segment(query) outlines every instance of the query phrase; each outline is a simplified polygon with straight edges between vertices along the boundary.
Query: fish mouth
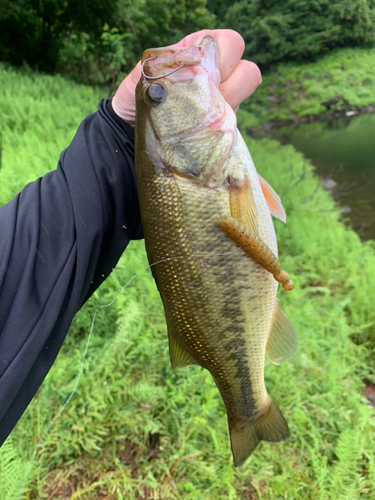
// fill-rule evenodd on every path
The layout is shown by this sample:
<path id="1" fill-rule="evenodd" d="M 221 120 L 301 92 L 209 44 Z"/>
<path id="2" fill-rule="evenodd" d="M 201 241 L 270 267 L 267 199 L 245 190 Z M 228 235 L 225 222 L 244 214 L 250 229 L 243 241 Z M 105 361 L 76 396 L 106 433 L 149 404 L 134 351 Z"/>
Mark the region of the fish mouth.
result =
<path id="1" fill-rule="evenodd" d="M 201 70 L 218 73 L 218 55 L 216 45 L 214 39 L 209 35 L 197 40 L 194 44 L 189 47 L 170 46 L 145 50 L 142 59 L 142 78 L 150 81 L 167 78 L 173 82 L 177 81 L 194 79 Z"/>

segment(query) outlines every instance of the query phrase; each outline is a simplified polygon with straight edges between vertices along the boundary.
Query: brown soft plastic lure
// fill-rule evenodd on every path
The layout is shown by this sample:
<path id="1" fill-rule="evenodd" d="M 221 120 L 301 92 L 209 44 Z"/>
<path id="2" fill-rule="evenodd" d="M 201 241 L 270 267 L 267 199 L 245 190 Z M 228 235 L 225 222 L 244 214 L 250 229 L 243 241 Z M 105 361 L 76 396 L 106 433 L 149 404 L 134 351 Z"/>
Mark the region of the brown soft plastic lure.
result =
<path id="1" fill-rule="evenodd" d="M 258 235 L 252 233 L 241 223 L 232 217 L 228 217 L 220 221 L 219 223 L 224 232 L 252 258 L 260 265 L 274 276 L 275 280 L 281 284 L 284 290 L 289 291 L 294 289 L 294 283 L 290 278 L 287 272 L 281 269 L 281 266 L 277 258 L 265 242 L 260 239 Z"/>

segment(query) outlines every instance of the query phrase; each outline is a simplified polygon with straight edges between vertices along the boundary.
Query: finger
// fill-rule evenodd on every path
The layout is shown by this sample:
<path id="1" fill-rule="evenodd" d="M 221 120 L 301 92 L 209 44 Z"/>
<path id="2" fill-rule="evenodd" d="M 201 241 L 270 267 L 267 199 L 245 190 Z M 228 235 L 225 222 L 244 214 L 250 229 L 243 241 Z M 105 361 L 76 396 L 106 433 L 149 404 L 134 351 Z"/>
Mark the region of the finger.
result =
<path id="1" fill-rule="evenodd" d="M 240 61 L 245 47 L 244 39 L 236 32 L 232 30 L 216 30 L 217 32 L 214 37 L 217 45 L 219 56 L 219 68 L 221 76 L 221 82 L 226 81 L 230 76 Z"/>
<path id="2" fill-rule="evenodd" d="M 234 110 L 238 106 L 255 91 L 262 81 L 260 70 L 257 65 L 249 61 L 241 60 L 234 69 L 229 78 L 220 84 L 219 89 L 225 99 Z"/>
<path id="3" fill-rule="evenodd" d="M 245 46 L 243 38 L 235 31 L 227 29 L 223 29 L 219 30 L 203 30 L 190 34 L 174 46 L 189 47 L 194 44 L 194 42 L 203 38 L 208 35 L 213 37 L 216 43 L 219 55 L 219 68 L 221 76 L 221 81 L 225 81 L 230 75 L 241 59 Z"/>
<path id="4" fill-rule="evenodd" d="M 172 46 L 183 47 L 189 47 L 194 44 L 195 40 L 201 39 L 208 35 L 213 36 L 213 33 L 219 30 L 211 30 L 205 29 L 190 34 L 188 35 L 178 43 L 172 45 Z"/>

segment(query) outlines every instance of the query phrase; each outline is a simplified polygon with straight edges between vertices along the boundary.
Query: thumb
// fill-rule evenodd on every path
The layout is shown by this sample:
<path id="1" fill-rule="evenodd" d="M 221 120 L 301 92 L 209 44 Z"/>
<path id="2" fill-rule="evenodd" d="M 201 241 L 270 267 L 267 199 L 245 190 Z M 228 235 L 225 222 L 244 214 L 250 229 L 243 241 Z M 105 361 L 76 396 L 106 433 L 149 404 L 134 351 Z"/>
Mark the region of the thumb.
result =
<path id="1" fill-rule="evenodd" d="M 112 108 L 116 114 L 130 125 L 134 127 L 135 125 L 135 88 L 141 76 L 141 62 L 139 61 L 135 68 L 130 72 L 120 85 L 116 92 L 116 93 L 112 100 Z"/>

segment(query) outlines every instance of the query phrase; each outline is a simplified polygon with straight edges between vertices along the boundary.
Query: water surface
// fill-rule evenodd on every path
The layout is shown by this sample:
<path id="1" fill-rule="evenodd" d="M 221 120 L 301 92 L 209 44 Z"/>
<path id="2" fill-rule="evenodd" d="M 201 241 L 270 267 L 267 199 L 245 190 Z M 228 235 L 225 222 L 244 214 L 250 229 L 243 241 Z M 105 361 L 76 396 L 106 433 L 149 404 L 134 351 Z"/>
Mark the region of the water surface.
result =
<path id="1" fill-rule="evenodd" d="M 343 216 L 363 240 L 375 239 L 375 114 L 365 114 L 346 118 L 340 118 L 334 121 L 323 121 L 295 126 L 290 126 L 272 130 L 271 135 L 284 144 L 291 144 L 308 158 L 315 167 L 317 173 L 325 182 L 327 188 L 336 184 L 334 188 L 330 189 L 334 198 L 343 209 Z"/>

